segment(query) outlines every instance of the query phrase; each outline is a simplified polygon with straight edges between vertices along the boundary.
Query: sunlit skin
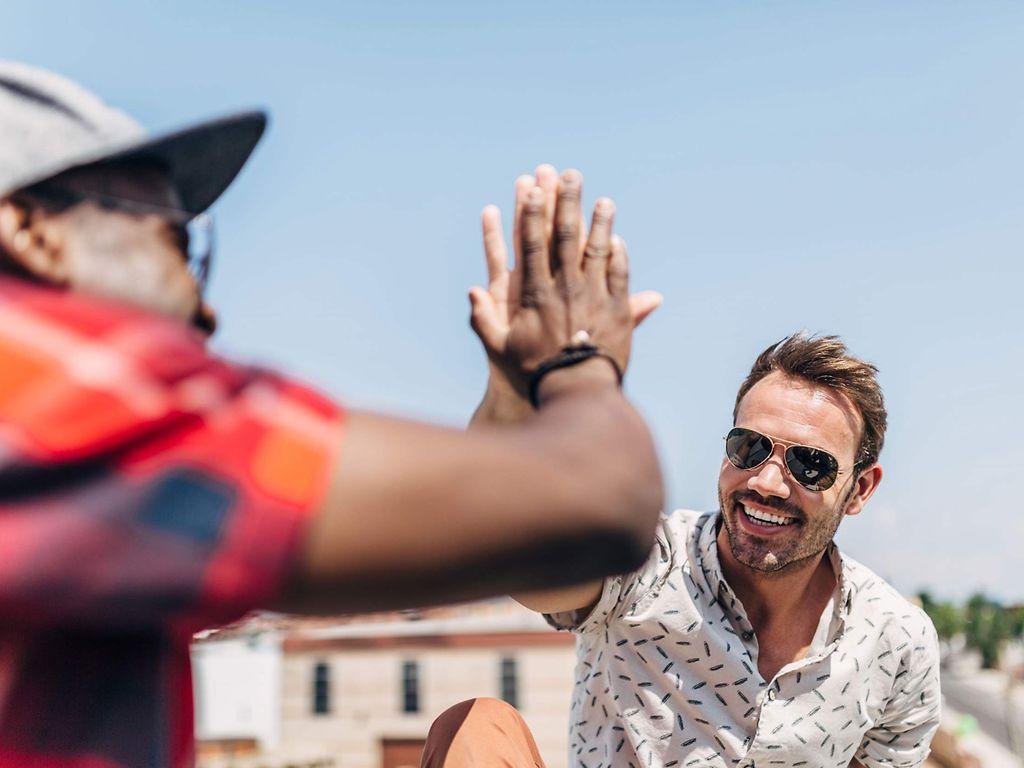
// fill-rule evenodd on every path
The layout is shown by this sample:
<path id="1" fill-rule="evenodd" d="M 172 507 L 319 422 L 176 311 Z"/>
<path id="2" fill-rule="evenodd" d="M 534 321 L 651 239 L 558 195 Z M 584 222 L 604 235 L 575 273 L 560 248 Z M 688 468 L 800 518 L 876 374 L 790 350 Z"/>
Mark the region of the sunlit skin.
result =
<path id="1" fill-rule="evenodd" d="M 784 446 L 777 445 L 771 457 L 755 470 L 740 470 L 723 458 L 719 479 L 719 496 L 724 524 L 718 534 L 719 557 L 726 579 L 740 599 L 754 627 L 760 650 L 758 666 L 765 679 L 771 679 L 782 666 L 804 656 L 820 617 L 836 585 L 832 568 L 823 556 L 843 516 L 858 514 L 876 489 L 883 472 L 877 463 L 854 473 L 853 468 L 863 423 L 857 410 L 844 394 L 775 372 L 755 384 L 741 401 L 735 423 L 779 439 L 824 449 L 836 456 L 843 472 L 833 486 L 824 492 L 809 491 L 791 477 L 784 463 Z M 795 520 L 788 526 L 770 528 L 756 526 L 742 511 L 743 503 L 755 509 Z"/>
<path id="2" fill-rule="evenodd" d="M 59 181 L 61 188 L 141 204 L 142 210 L 122 210 L 87 200 L 62 210 L 52 210 L 24 195 L 15 195 L 0 201 L 0 256 L 7 268 L 57 286 L 129 303 L 186 321 L 201 316 L 212 330 L 213 312 L 202 303 L 195 280 L 187 268 L 188 238 L 183 227 L 158 212 L 179 207 L 177 194 L 163 173 L 151 167 L 127 166 L 122 167 L 85 167 L 61 174 Z"/>

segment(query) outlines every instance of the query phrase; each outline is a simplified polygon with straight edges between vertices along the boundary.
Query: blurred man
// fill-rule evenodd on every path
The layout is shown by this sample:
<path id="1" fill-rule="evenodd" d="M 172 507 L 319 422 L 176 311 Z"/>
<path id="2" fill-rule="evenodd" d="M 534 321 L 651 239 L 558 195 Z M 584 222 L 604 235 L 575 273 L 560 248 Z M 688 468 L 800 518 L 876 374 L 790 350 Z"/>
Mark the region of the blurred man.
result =
<path id="1" fill-rule="evenodd" d="M 843 517 L 860 513 L 881 481 L 880 453 L 888 420 L 874 367 L 852 356 L 838 338 L 793 335 L 765 349 L 740 387 L 718 479 L 719 511 L 705 514 L 680 510 L 662 519 L 651 556 L 637 572 L 566 589 L 515 596 L 522 604 L 546 614 L 553 626 L 577 632 L 578 663 L 571 712 L 570 765 L 590 768 L 676 766 L 916 766 L 923 764 L 939 720 L 938 649 L 931 620 L 867 568 L 839 552 L 832 539 Z M 518 713 L 498 701 L 483 699 L 457 705 L 435 721 L 425 752 L 425 766 L 540 765 L 535 744 Z M 502 328 L 516 317 L 505 309 L 508 280 L 501 257 L 500 223 L 492 219 L 485 240 L 491 277 L 490 292 L 475 297 L 491 327 Z M 529 410 L 499 368 L 492 366 L 488 390 L 472 426 L 514 422 Z"/>
<path id="2" fill-rule="evenodd" d="M 264 130 L 263 114 L 241 114 L 149 140 L 136 123 L 67 80 L 23 65 L 0 62 L 0 386 L 0 766 L 187 766 L 193 762 L 189 639 L 200 628 L 237 619 L 255 607 L 328 612 L 392 608 L 561 585 L 636 568 L 648 552 L 662 497 L 659 467 L 646 427 L 619 392 L 632 334 L 625 246 L 612 232 L 611 201 L 600 201 L 588 236 L 580 225 L 581 177 L 572 171 L 561 177 L 552 211 L 559 225 L 552 238 L 545 227 L 549 189 L 533 188 L 521 208 L 519 235 L 525 255 L 515 321 L 489 338 L 489 360 L 535 407 L 535 416 L 513 429 L 463 433 L 350 411 L 272 372 L 239 366 L 208 354 L 203 343 L 215 320 L 202 295 L 211 253 L 187 233 L 238 172 Z M 582 262 L 583 244 L 603 258 Z"/>

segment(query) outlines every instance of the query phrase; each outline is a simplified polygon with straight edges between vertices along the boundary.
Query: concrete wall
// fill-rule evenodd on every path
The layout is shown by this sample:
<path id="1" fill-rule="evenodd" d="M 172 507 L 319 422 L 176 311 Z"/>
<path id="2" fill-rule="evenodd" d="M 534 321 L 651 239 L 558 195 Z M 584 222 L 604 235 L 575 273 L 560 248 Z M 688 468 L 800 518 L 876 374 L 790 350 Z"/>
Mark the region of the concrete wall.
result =
<path id="1" fill-rule="evenodd" d="M 193 672 L 195 684 L 196 732 L 197 739 L 225 739 L 254 738 L 263 750 L 275 749 L 280 741 L 281 643 L 272 633 L 195 644 L 192 648 Z"/>
<path id="2" fill-rule="evenodd" d="M 434 717 L 454 703 L 478 696 L 500 697 L 500 660 L 509 655 L 517 660 L 520 711 L 532 729 L 548 768 L 565 768 L 567 761 L 568 718 L 575 657 L 572 645 L 534 647 L 363 649 L 289 652 L 283 659 L 283 687 L 281 699 L 281 753 L 307 759 L 319 755 L 338 757 L 345 768 L 377 768 L 380 764 L 380 742 L 382 738 L 424 738 Z M 313 669 L 318 662 L 328 662 L 331 670 L 331 712 L 325 716 L 312 714 Z M 420 713 L 402 713 L 402 661 L 418 661 L 420 677 Z"/>

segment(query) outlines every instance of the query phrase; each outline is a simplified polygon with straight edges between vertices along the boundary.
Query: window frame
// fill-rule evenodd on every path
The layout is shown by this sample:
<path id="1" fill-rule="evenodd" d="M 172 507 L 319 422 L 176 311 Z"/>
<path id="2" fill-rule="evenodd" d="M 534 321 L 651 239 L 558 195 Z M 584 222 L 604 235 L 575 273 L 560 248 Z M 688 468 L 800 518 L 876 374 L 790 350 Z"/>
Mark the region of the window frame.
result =
<path id="1" fill-rule="evenodd" d="M 404 714 L 417 714 L 421 712 L 420 681 L 420 666 L 418 661 L 413 659 L 402 660 L 401 675 L 401 690 L 400 711 Z"/>
<path id="2" fill-rule="evenodd" d="M 499 698 L 518 709 L 520 704 L 519 668 L 518 659 L 512 655 L 506 655 L 499 658 Z"/>
<path id="3" fill-rule="evenodd" d="M 314 716 L 323 716 L 331 714 L 331 696 L 332 692 L 331 677 L 331 665 L 328 661 L 319 660 L 314 663 L 313 669 L 311 711 Z"/>

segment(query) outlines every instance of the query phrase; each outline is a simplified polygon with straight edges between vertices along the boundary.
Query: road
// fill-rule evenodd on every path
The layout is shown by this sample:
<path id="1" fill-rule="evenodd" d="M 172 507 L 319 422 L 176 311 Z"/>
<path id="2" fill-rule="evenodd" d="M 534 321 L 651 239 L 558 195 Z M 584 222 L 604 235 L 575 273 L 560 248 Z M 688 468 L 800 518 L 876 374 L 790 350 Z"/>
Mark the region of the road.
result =
<path id="1" fill-rule="evenodd" d="M 1018 693 L 1015 699 L 1016 704 L 1011 715 L 1005 691 L 990 685 L 980 685 L 969 676 L 959 676 L 952 672 L 944 670 L 942 677 L 942 690 L 951 707 L 959 711 L 973 715 L 984 732 L 1011 751 L 1015 745 L 1020 748 L 1020 740 L 1024 735 L 1024 707 L 1020 706 L 1022 696 Z M 1019 744 L 1012 744 L 1010 727 L 1011 717 Z"/>

